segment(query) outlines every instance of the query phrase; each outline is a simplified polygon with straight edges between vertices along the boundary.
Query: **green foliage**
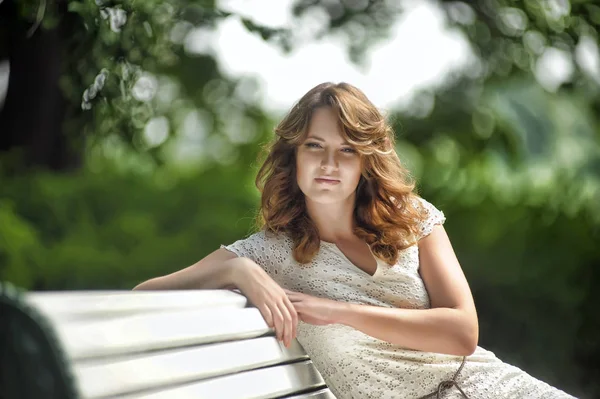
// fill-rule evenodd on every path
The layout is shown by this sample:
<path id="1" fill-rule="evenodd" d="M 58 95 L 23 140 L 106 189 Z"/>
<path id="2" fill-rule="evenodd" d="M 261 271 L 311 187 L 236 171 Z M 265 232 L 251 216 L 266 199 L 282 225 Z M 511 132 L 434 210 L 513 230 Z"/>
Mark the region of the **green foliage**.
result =
<path id="1" fill-rule="evenodd" d="M 209 169 L 199 174 L 184 176 L 166 171 L 151 178 L 106 169 L 101 174 L 85 171 L 69 176 L 42 174 L 12 180 L 5 178 L 0 211 L 3 222 L 0 226 L 0 280 L 7 280 L 25 288 L 42 290 L 89 289 L 127 289 L 150 277 L 171 272 L 192 264 L 217 248 L 247 234 L 253 225 L 253 210 L 257 197 L 251 189 L 252 178 L 246 168 L 233 166 Z"/>
<path id="2" fill-rule="evenodd" d="M 72 106 L 65 133 L 75 136 L 81 131 L 93 133 L 90 137 L 96 142 L 116 133 L 120 135 L 123 142 L 143 151 L 151 149 L 152 145 L 146 145 L 139 136 L 152 116 L 165 116 L 173 125 L 177 123 L 176 112 L 193 108 L 193 91 L 172 104 L 173 98 L 158 98 L 155 93 L 174 80 L 169 76 L 179 75 L 185 64 L 182 60 L 185 56 L 181 43 L 173 39 L 174 32 L 179 30 L 178 35 L 185 35 L 194 27 L 190 21 L 209 27 L 225 15 L 214 9 L 214 5 L 211 1 L 198 2 L 149 0 L 144 2 L 87 0 L 69 2 L 69 17 L 77 20 L 73 34 L 70 45 L 72 59 L 66 66 L 67 71 L 60 84 Z M 212 59 L 197 59 L 195 67 L 196 83 L 188 89 L 202 88 L 211 78 L 220 78 Z M 162 159 L 160 154 L 150 152 L 158 160 Z M 170 103 L 170 107 L 164 108 L 164 102 Z M 209 104 L 199 104 L 210 109 Z"/>
<path id="3" fill-rule="evenodd" d="M 0 225 L 0 264 L 9 266 L 3 273 L 2 280 L 7 280 L 13 282 L 17 285 L 24 287 L 31 287 L 36 270 L 31 267 L 39 258 L 40 242 L 37 235 L 37 231 L 33 225 L 14 212 L 14 204 L 5 198 L 0 201 L 0 219 L 2 222 Z"/>
<path id="4" fill-rule="evenodd" d="M 151 0 L 140 2 L 117 0 L 69 0 L 58 2 L 28 0 L 20 3 L 20 11 L 23 19 L 47 29 L 59 27 L 63 46 L 63 74 L 59 83 L 66 100 L 66 112 L 63 129 L 75 147 L 102 145 L 105 140 L 115 140 L 147 155 L 147 158 L 160 165 L 173 156 L 174 138 L 188 135 L 190 130 L 196 131 L 194 140 L 198 141 L 200 128 L 188 122 L 202 109 L 200 121 L 205 124 L 204 135 L 212 136 L 211 140 L 218 141 L 227 133 L 232 122 L 247 122 L 248 137 L 259 129 L 264 117 L 262 111 L 256 108 L 256 83 L 249 79 L 234 80 L 222 75 L 212 55 L 186 50 L 186 39 L 189 34 L 214 30 L 216 22 L 233 15 L 216 8 L 212 0 Z M 276 32 L 243 20 L 249 30 L 271 37 Z M 147 132 L 153 121 L 158 123 L 159 131 Z M 218 158 L 224 158 L 218 151 L 210 151 Z"/>
<path id="5" fill-rule="evenodd" d="M 472 102 L 457 102 L 456 91 L 440 92 L 436 95 L 430 117 L 425 119 L 402 116 L 395 118 L 402 122 L 396 126 L 401 135 L 400 152 L 407 150 L 409 161 L 416 165 L 422 182 L 435 190 L 435 196 L 449 202 L 467 205 L 477 205 L 487 198 L 502 205 L 542 206 L 546 211 L 542 223 L 551 224 L 561 213 L 572 216 L 581 215 L 590 219 L 591 223 L 600 224 L 600 177 L 597 166 L 600 162 L 600 149 L 597 132 L 600 121 L 593 111 L 592 105 L 578 94 L 564 93 L 553 95 L 544 91 L 530 79 L 515 78 L 505 80 L 502 85 L 489 84 Z M 411 155 L 421 151 L 426 160 Z M 428 167 L 421 171 L 424 164 Z"/>

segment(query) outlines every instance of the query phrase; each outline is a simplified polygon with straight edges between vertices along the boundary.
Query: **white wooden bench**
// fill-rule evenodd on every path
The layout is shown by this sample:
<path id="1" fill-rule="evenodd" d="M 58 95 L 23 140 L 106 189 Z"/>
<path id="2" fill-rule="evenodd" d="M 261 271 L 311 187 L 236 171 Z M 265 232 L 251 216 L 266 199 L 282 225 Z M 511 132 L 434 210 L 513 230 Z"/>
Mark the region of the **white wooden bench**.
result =
<path id="1" fill-rule="evenodd" d="M 257 309 L 249 306 L 245 297 L 239 293 L 227 290 L 142 292 L 120 291 L 34 292 L 21 294 L 10 285 L 0 284 L 0 383 L 8 383 L 0 394 L 0 399 L 15 399 L 35 394 L 46 399 L 146 398 L 150 399 L 221 398 L 290 398 L 330 399 L 335 398 L 297 340 L 288 349 L 276 339 Z"/>

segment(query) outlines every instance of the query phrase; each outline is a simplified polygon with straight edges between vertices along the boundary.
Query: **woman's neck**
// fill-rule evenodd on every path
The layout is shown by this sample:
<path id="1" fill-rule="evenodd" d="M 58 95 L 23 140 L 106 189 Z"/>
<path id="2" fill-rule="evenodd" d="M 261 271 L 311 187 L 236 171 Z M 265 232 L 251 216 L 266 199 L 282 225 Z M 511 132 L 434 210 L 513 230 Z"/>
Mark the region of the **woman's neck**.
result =
<path id="1" fill-rule="evenodd" d="M 328 204 L 317 203 L 306 198 L 306 208 L 309 216 L 316 226 L 318 230 L 320 239 L 329 242 L 334 242 L 346 240 L 354 237 L 353 228 L 354 230 L 354 196 L 347 198 L 347 201 Z"/>

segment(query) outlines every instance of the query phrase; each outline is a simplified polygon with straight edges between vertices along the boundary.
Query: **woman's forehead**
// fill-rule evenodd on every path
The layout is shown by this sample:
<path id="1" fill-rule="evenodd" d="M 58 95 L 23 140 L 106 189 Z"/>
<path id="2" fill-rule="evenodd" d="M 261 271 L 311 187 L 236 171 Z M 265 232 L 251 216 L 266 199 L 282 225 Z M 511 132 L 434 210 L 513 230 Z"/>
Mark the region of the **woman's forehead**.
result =
<path id="1" fill-rule="evenodd" d="M 339 121 L 337 113 L 333 110 L 329 108 L 318 108 L 312 115 L 307 131 L 306 138 L 314 138 L 323 141 L 337 141 L 344 142 L 346 141 L 346 137 L 341 126 L 341 122 Z"/>

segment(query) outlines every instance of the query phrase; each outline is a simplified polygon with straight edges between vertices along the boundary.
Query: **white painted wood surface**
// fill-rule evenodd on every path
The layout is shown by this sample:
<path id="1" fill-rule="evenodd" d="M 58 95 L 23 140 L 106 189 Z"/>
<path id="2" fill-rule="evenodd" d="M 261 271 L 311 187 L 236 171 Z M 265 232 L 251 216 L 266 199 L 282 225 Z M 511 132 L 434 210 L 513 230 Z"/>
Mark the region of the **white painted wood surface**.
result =
<path id="1" fill-rule="evenodd" d="M 235 398 L 239 399 L 287 397 L 301 399 L 335 399 L 300 344 L 295 340 L 289 349 L 275 339 L 272 329 L 267 326 L 258 310 L 249 306 L 245 297 L 238 292 L 223 290 L 197 290 L 193 291 L 135 291 L 43 292 L 26 294 L 26 302 L 39 311 L 49 320 L 71 364 L 75 382 L 83 399 L 125 398 L 138 399 Z"/>

